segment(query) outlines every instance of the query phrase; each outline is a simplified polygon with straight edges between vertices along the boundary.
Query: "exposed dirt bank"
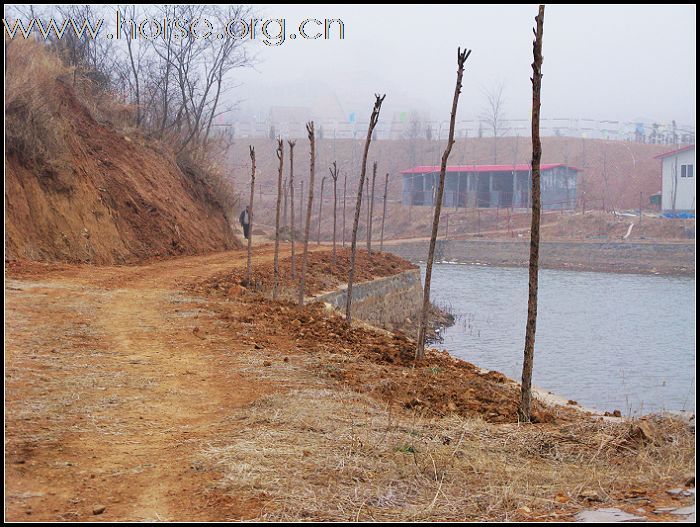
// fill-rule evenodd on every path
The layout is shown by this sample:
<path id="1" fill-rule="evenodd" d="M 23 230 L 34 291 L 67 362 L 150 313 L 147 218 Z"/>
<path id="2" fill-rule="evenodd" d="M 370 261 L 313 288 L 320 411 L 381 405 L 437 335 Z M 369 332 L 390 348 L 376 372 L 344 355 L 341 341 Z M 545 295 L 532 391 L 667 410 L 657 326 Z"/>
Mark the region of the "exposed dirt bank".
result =
<path id="1" fill-rule="evenodd" d="M 6 258 L 108 264 L 142 261 L 151 258 L 226 250 L 241 246 L 230 228 L 220 193 L 203 175 L 189 167 L 186 174 L 178 164 L 172 149 L 133 130 L 125 131 L 98 117 L 92 98 L 77 90 L 76 75 L 38 45 L 16 41 L 7 50 L 8 89 L 5 102 L 7 143 L 5 154 L 5 240 Z"/>

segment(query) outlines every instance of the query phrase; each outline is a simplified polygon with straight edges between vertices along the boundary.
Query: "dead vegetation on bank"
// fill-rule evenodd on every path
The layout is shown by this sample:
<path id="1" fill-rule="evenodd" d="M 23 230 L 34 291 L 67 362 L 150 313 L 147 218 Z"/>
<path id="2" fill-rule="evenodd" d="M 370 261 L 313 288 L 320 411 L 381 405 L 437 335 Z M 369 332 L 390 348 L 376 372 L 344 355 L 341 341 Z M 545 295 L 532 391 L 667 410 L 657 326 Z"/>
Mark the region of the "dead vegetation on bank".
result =
<path id="1" fill-rule="evenodd" d="M 584 507 L 616 506 L 628 510 L 649 512 L 670 500 L 664 491 L 684 482 L 694 463 L 694 433 L 677 421 L 658 419 L 643 422 L 658 440 L 642 441 L 635 433 L 636 423 L 584 419 L 559 425 L 490 424 L 479 418 L 465 418 L 454 415 L 434 419 L 425 415 L 393 411 L 389 406 L 354 391 L 303 387 L 281 394 L 267 395 L 230 416 L 239 432 L 225 442 L 215 442 L 200 454 L 201 463 L 221 473 L 218 489 L 228 493 L 244 493 L 257 497 L 262 503 L 257 519 L 285 521 L 314 520 L 336 521 L 567 520 Z"/>
<path id="2" fill-rule="evenodd" d="M 694 467 L 694 429 L 678 420 L 658 416 L 635 420 L 601 418 L 569 407 L 551 407 L 535 400 L 533 425 L 517 424 L 518 385 L 496 372 L 484 372 L 470 364 L 431 349 L 419 367 L 413 362 L 414 343 L 403 337 L 360 327 L 349 328 L 336 316 L 315 305 L 303 307 L 248 297 L 235 302 L 247 305 L 246 315 L 234 315 L 226 301 L 217 305 L 218 318 L 250 339 L 251 350 L 240 357 L 242 372 L 258 376 L 275 391 L 230 414 L 232 436 L 211 443 L 196 457 L 203 467 L 219 475 L 215 490 L 231 496 L 245 495 L 260 506 L 249 517 L 263 520 L 308 521 L 569 520 L 581 509 L 614 506 L 655 519 L 668 518 L 651 512 L 665 505 L 680 505 L 665 492 L 686 482 Z"/>

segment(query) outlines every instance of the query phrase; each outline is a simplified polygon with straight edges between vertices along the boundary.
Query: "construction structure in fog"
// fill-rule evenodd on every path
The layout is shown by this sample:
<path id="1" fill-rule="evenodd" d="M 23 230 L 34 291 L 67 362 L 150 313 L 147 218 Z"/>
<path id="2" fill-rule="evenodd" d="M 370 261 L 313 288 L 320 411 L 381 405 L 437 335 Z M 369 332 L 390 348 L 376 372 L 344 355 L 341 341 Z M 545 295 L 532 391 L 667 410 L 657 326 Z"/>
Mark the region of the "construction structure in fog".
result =
<path id="1" fill-rule="evenodd" d="M 447 166 L 443 199 L 443 206 L 459 208 L 529 208 L 531 204 L 531 168 L 529 164 L 517 164 L 513 165 L 477 165 Z M 541 164 L 542 209 L 574 209 L 576 205 L 578 168 L 559 163 L 559 164 Z M 418 166 L 402 172 L 403 182 L 402 204 L 407 205 L 434 205 L 440 170 L 440 166 Z"/>

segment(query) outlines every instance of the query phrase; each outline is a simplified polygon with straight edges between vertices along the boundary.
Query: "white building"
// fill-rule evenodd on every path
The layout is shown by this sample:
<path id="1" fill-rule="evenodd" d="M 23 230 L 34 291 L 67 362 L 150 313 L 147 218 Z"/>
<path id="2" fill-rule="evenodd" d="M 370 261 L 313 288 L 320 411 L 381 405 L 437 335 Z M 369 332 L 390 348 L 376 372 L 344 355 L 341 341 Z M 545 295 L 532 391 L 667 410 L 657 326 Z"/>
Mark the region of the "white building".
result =
<path id="1" fill-rule="evenodd" d="M 695 176 L 694 171 L 695 145 L 690 145 L 679 149 L 661 154 L 654 157 L 662 160 L 662 201 L 661 206 L 663 211 L 695 211 Z"/>

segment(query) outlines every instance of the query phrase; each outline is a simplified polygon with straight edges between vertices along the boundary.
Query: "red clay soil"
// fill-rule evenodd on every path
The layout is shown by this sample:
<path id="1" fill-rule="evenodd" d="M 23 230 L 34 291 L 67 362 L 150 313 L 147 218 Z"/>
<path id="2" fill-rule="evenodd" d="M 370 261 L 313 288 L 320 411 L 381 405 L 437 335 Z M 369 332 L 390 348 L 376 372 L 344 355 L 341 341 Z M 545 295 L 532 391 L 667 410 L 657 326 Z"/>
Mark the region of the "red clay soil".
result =
<path id="1" fill-rule="evenodd" d="M 519 388 L 498 372 L 482 372 L 477 366 L 432 349 L 423 362 L 415 363 L 415 342 L 402 334 L 392 334 L 362 326 L 347 327 L 343 317 L 325 310 L 321 304 L 312 304 L 301 308 L 293 302 L 271 302 L 239 286 L 245 277 L 245 265 L 238 265 L 230 271 L 218 273 L 190 287 L 193 291 L 231 299 L 237 304 L 242 301 L 247 305 L 249 314 L 236 322 L 254 325 L 258 345 L 279 344 L 282 338 L 285 348 L 301 350 L 305 353 L 330 355 L 319 373 L 331 380 L 405 409 L 439 415 L 454 413 L 467 416 L 478 415 L 491 422 L 514 422 L 517 418 Z M 309 253 L 307 274 L 308 296 L 331 289 L 347 281 L 350 250 L 338 250 L 336 265 L 332 264 L 331 253 L 327 250 Z M 403 259 L 387 253 L 374 253 L 371 257 L 363 250 L 357 253 L 356 274 L 358 282 L 399 273 L 416 267 Z M 254 264 L 254 279 L 257 283 L 256 294 L 271 291 L 273 262 L 268 253 L 267 261 Z M 283 286 L 287 292 L 295 290 L 297 282 L 290 278 L 290 255 L 279 259 Z M 555 418 L 551 412 L 536 402 L 533 418 L 539 422 L 549 422 Z M 226 312 L 226 308 L 218 307 L 224 319 L 230 323 L 233 319 Z"/>
<path id="2" fill-rule="evenodd" d="M 333 263 L 332 253 L 327 246 L 323 246 L 323 251 L 309 252 L 307 259 L 307 269 L 305 281 L 306 296 L 311 296 L 334 289 L 347 283 L 350 264 L 350 249 L 337 249 L 336 263 Z M 365 249 L 357 249 L 354 280 L 357 283 L 397 274 L 417 267 L 409 262 L 393 254 L 373 252 L 370 257 Z M 230 272 L 213 276 L 205 282 L 195 286 L 195 290 L 225 294 L 245 282 L 246 274 L 246 267 L 237 267 Z M 296 260 L 297 279 L 291 279 L 291 256 L 287 254 L 281 257 L 279 263 L 281 291 L 285 291 L 287 297 L 291 299 L 298 286 L 298 278 L 301 273 L 301 245 L 298 246 Z M 254 266 L 252 276 L 253 290 L 262 293 L 271 293 L 274 282 L 274 263 L 272 261 Z M 284 251 L 289 252 L 287 247 Z"/>
<path id="3" fill-rule="evenodd" d="M 60 127 L 63 144 L 60 158 L 53 159 L 50 166 L 32 166 L 10 150 L 6 154 L 5 193 L 6 257 L 10 259 L 80 262 L 103 264 L 134 262 L 149 258 L 200 253 L 239 247 L 220 205 L 204 183 L 182 173 L 168 148 L 138 136 L 119 133 L 110 125 L 98 123 L 66 82 L 54 80 L 51 93 L 46 93 L 46 111 L 54 113 L 54 125 Z"/>
<path id="4" fill-rule="evenodd" d="M 389 333 L 362 326 L 349 327 L 341 316 L 328 312 L 319 302 L 302 307 L 288 302 L 273 302 L 257 297 L 247 295 L 237 298 L 235 304 L 243 302 L 248 306 L 248 314 L 241 317 L 229 313 L 226 303 L 217 306 L 220 316 L 230 324 L 254 325 L 256 334 L 256 346 L 263 348 L 276 348 L 283 342 L 289 354 L 300 353 L 323 357 L 317 369 L 320 376 L 406 410 L 437 416 L 454 413 L 465 416 L 478 416 L 492 423 L 517 422 L 518 386 L 498 372 L 484 372 L 473 364 L 454 358 L 445 352 L 429 350 L 425 359 L 419 363 L 415 363 L 415 342 L 403 335 Z M 555 418 L 554 412 L 535 401 L 533 421 L 538 422 L 552 422 Z M 567 410 L 557 410 L 557 417 L 566 416 Z M 285 353 L 279 360 L 288 360 Z"/>

